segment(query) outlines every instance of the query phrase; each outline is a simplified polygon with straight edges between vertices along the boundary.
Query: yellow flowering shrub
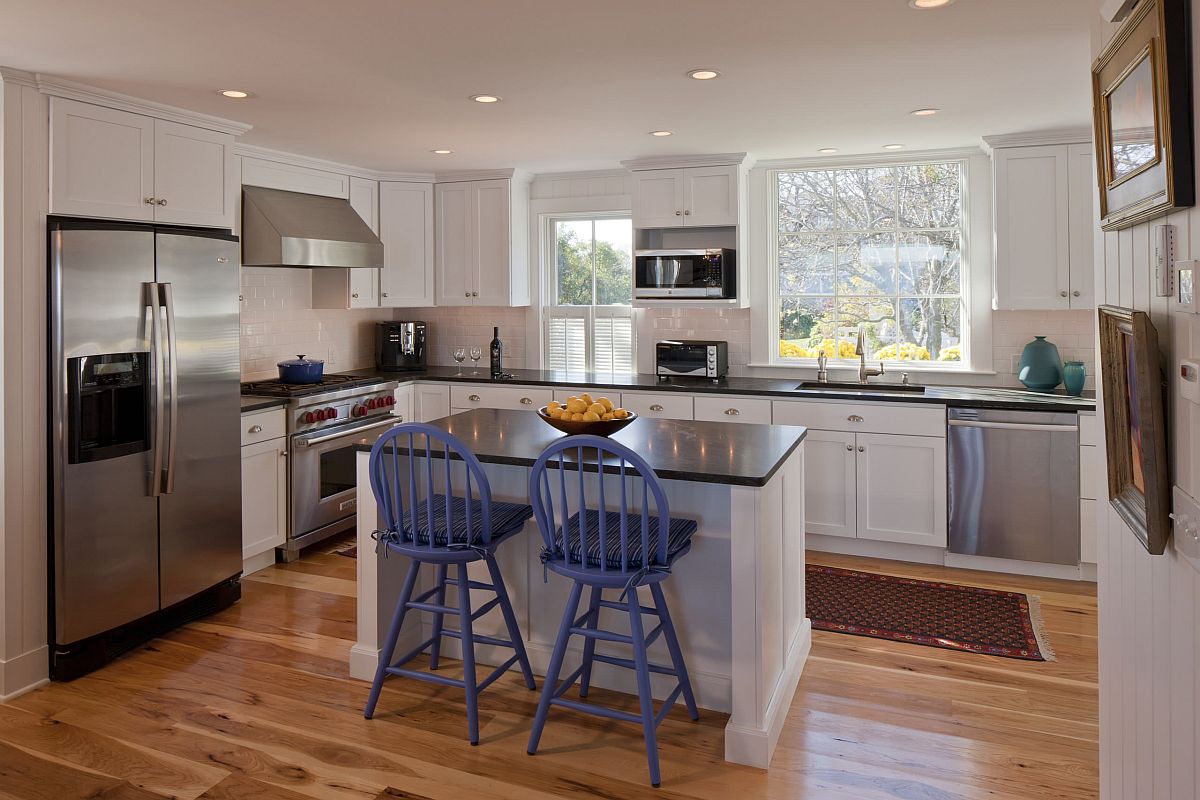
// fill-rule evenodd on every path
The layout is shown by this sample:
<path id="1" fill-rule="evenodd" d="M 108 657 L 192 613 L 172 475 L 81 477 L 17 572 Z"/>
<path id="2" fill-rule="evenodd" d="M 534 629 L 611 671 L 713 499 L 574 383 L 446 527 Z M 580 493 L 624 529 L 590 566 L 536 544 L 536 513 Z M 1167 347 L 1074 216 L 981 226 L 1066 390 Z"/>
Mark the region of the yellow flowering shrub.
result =
<path id="1" fill-rule="evenodd" d="M 939 352 L 937 361 L 961 361 L 962 357 L 961 346 L 957 345 L 942 348 Z"/>
<path id="2" fill-rule="evenodd" d="M 911 342 L 905 342 L 886 346 L 874 354 L 874 360 L 887 361 L 931 360 L 931 355 L 928 349 Z"/>
<path id="3" fill-rule="evenodd" d="M 779 352 L 781 357 L 786 358 L 809 358 L 809 351 L 805 348 L 794 342 L 790 341 L 781 340 L 779 344 Z"/>
<path id="4" fill-rule="evenodd" d="M 852 359 L 856 357 L 854 344 L 848 341 L 837 342 L 831 338 L 824 338 L 820 342 L 812 343 L 809 353 L 810 357 L 818 357 L 821 352 L 824 352 L 828 358 L 835 359 Z"/>

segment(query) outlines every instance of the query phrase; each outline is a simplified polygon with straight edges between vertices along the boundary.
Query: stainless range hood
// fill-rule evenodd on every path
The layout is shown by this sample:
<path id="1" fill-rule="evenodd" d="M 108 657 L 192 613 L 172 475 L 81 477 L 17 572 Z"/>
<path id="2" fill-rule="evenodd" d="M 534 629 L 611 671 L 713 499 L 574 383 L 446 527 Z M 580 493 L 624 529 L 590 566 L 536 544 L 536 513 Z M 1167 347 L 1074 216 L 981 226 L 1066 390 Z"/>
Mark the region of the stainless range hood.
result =
<path id="1" fill-rule="evenodd" d="M 372 268 L 383 268 L 384 249 L 380 240 L 345 199 L 249 186 L 244 186 L 242 214 L 242 262 L 244 266 Z"/>

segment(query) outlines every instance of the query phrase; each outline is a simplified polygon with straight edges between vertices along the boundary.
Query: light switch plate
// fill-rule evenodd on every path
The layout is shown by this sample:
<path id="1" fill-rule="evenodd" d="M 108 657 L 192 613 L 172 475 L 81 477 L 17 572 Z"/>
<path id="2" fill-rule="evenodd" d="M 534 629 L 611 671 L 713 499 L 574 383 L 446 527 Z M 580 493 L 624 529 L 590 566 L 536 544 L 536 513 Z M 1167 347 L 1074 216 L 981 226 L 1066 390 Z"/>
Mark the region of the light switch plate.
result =
<path id="1" fill-rule="evenodd" d="M 1179 363 L 1178 383 L 1180 396 L 1184 399 L 1200 405 L 1200 361 L 1182 359 Z"/>
<path id="2" fill-rule="evenodd" d="M 1197 291 L 1196 280 L 1200 275 L 1197 275 L 1197 266 L 1200 262 L 1193 260 L 1175 261 L 1175 290 L 1172 304 L 1175 309 L 1192 314 L 1200 313 L 1200 295 Z"/>
<path id="3" fill-rule="evenodd" d="M 1200 504 L 1178 486 L 1173 486 L 1173 512 L 1171 516 L 1173 523 L 1173 540 L 1176 551 L 1200 573 Z"/>

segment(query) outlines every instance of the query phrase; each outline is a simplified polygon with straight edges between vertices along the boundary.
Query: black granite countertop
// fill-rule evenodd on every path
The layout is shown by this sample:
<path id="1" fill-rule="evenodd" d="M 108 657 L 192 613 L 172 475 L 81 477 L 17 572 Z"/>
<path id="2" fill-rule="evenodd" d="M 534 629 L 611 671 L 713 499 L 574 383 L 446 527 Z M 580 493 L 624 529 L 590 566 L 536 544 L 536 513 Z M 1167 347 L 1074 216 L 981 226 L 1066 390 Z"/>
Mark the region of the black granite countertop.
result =
<path id="1" fill-rule="evenodd" d="M 680 378 L 660 379 L 653 375 L 574 372 L 546 370 L 511 370 L 512 379 L 495 380 L 486 374 L 486 366 L 476 376 L 468 366 L 461 376 L 457 367 L 431 367 L 421 372 L 381 372 L 374 369 L 358 370 L 349 373 L 376 375 L 396 380 L 402 383 L 423 380 L 501 385 L 508 384 L 609 389 L 766 396 L 796 399 L 833 399 L 869 402 L 892 402 L 938 404 L 950 407 L 966 407 L 1067 412 L 1095 410 L 1094 392 L 1082 397 L 1072 397 L 1062 393 L 1042 393 L 1016 388 L 929 385 L 924 393 L 841 390 L 797 390 L 802 378 L 769 378 L 729 377 L 716 381 L 700 378 Z"/>
<path id="2" fill-rule="evenodd" d="M 639 418 L 611 438 L 632 448 L 645 458 L 659 477 L 668 480 L 760 487 L 765 486 L 775 473 L 806 437 L 808 429 L 796 426 L 736 424 Z M 475 409 L 429 423 L 458 437 L 482 462 L 530 467 L 549 444 L 566 435 L 547 424 L 533 411 Z M 356 450 L 370 451 L 370 444 L 358 444 Z"/>
<path id="3" fill-rule="evenodd" d="M 281 407 L 287 404 L 288 399 L 284 398 L 253 396 L 243 395 L 241 398 L 241 413 L 245 413 L 264 410 L 277 407 Z"/>

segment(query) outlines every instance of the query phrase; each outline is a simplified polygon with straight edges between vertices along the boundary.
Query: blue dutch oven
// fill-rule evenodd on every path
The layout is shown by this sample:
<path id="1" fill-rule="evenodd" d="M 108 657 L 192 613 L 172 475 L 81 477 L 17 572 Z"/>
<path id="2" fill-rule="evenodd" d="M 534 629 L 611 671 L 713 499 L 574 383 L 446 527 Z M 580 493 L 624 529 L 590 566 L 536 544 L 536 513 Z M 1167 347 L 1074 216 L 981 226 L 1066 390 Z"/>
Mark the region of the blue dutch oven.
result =
<path id="1" fill-rule="evenodd" d="M 322 381 L 324 360 L 309 359 L 302 354 L 293 359 L 286 360 L 277 363 L 279 378 L 281 382 L 288 384 L 312 384 Z"/>

